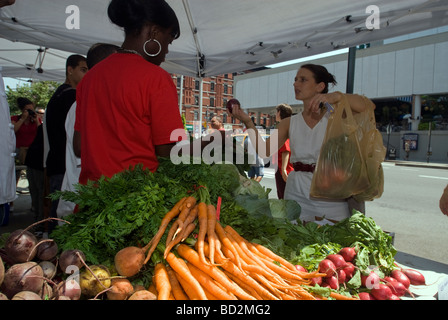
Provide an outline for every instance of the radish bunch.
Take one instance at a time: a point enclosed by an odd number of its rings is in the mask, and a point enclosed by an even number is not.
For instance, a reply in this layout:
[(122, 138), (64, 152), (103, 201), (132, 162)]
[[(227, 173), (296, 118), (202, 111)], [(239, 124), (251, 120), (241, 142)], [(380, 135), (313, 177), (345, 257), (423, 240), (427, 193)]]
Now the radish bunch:
[[(361, 283), (359, 297), (362, 300), (398, 300), (408, 292), (412, 295), (409, 290), (410, 285), (425, 285), (425, 278), (421, 273), (415, 270), (406, 268), (396, 268), (389, 275), (381, 278), (374, 270), (367, 274), (361, 273)], [(351, 280), (358, 268), (355, 264), (355, 258), (357, 254), (355, 248), (351, 247), (344, 247), (336, 254), (328, 254), (319, 264), (319, 272), (327, 274), (325, 277), (319, 277), (312, 279), (312, 285), (317, 284), (322, 287), (328, 287), (334, 290), (339, 290), (340, 286), (345, 286), (347, 282)]]
[(356, 268), (353, 262), (356, 256), (356, 252), (354, 248), (350, 247), (345, 247), (336, 254), (330, 254), (325, 257), (319, 264), (319, 272), (326, 274), (326, 277), (320, 278), (314, 278), (312, 281), (313, 284), (318, 284), (323, 287), (328, 287), (335, 290), (338, 290), (340, 286), (350, 280), (353, 276)]

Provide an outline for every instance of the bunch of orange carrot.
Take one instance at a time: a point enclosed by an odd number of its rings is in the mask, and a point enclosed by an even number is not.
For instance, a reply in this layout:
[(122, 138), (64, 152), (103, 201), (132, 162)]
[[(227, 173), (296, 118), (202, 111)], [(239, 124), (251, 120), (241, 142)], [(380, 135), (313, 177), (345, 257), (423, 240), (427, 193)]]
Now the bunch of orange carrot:
[[(180, 200), (164, 217), (159, 230), (151, 241), (152, 247), (156, 247), (166, 230), (171, 220), (178, 217), (172, 224), (168, 232), (164, 256), (165, 262), (160, 262), (155, 266), (153, 280), (152, 290), (160, 300), (280, 300), (312, 300), (324, 298), (306, 290), (306, 286), (311, 284), (311, 278), (327, 276), (323, 273), (299, 271), (289, 262), (262, 245), (249, 242), (241, 236), (230, 226), (223, 227), (217, 218), (216, 209), (213, 205), (200, 200), (196, 201), (195, 197), (187, 197)], [(199, 226), (194, 248), (181, 242), (186, 238), (196, 229), (196, 219)], [(332, 291), (330, 297), (337, 299), (350, 300), (355, 299)], [(146, 262), (151, 258), (151, 248), (146, 256)]]

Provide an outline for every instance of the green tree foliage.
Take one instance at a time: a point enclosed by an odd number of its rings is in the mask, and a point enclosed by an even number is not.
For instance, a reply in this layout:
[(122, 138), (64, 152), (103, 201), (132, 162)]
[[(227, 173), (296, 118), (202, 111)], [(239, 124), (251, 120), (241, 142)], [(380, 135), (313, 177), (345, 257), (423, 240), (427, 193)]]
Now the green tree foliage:
[(17, 98), (24, 97), (29, 99), (34, 102), (36, 108), (46, 108), (48, 102), (55, 91), (60, 84), (55, 81), (38, 81), (30, 84), (18, 85), (17, 88), (13, 89), (8, 86), (6, 88), (6, 93), (11, 115), (15, 115), (21, 113), (17, 105)]

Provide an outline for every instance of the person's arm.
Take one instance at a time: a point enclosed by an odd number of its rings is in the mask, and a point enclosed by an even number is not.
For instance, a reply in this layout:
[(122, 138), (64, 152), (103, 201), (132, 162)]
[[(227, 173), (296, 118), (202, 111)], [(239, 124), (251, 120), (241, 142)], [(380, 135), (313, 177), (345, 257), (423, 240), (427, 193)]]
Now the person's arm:
[(351, 108), (353, 112), (358, 113), (362, 112), (368, 109), (369, 106), (376, 108), (372, 101), (365, 97), (361, 95), (355, 94), (344, 94), (340, 92), (331, 92), (333, 93), (322, 94), (318, 94), (314, 96), (310, 103), (311, 109), (314, 112), (320, 112), (320, 104), (327, 102), (331, 104), (335, 104), (339, 102), (342, 98), (345, 95)]
[(444, 190), (439, 202), (440, 209), (442, 212), (444, 214), (448, 216), (448, 185), (447, 185)]
[(290, 117), (284, 119), (280, 121), (278, 125), (276, 130), (272, 130), (269, 138), (265, 141), (257, 130), (255, 125), (249, 115), (243, 111), (243, 110), (240, 106), (235, 104), (232, 109), (232, 113), (229, 113), (230, 115), (244, 123), (247, 132), (251, 142), (255, 149), (257, 154), (264, 158), (268, 158), (280, 149), (289, 137), (289, 133)]
[(21, 127), (28, 117), (29, 115), (27, 111), (25, 110), (24, 110), (20, 118), (16, 121), (11, 121), (11, 122), (14, 126), (14, 132), (16, 133)]
[(289, 160), (289, 151), (283, 151), (281, 155), (282, 159), (282, 163), (281, 172), (283, 180), (286, 182), (288, 175), (287, 168)]

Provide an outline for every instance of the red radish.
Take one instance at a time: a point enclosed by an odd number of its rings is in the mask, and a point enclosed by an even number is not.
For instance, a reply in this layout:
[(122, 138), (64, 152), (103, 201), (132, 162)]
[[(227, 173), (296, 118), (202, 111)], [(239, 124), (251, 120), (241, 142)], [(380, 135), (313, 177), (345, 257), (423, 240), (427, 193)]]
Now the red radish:
[(406, 288), (409, 288), (410, 284), (410, 280), (409, 279), (402, 271), (398, 269), (394, 269), (391, 273), (391, 277), (402, 283)]
[(402, 269), (402, 271), (409, 279), (410, 280), (410, 284), (415, 285), (426, 285), (425, 278), (421, 273), (415, 270), (411, 269)]
[(331, 289), (338, 290), (339, 288), (339, 284), (338, 279), (334, 276), (330, 276), (332, 277), (326, 277), (324, 281), (325, 281), (326, 285), (327, 283)]
[(345, 267), (346, 266), (346, 262), (343, 257), (342, 255), (338, 254), (329, 254), (331, 255), (327, 255), (326, 259), (331, 260), (334, 264), (336, 268), (336, 269), (340, 269)]
[(346, 276), (346, 280), (350, 280), (352, 278), (355, 271), (355, 267), (353, 263), (349, 262), (348, 261), (346, 267), (342, 269), (345, 272)]
[(366, 292), (360, 292), (358, 295), (361, 301), (362, 300), (376, 300), (370, 293)]
[(338, 270), (337, 271), (337, 275), (338, 283), (341, 284), (345, 282), (346, 280), (346, 274), (344, 270), (342, 269)]
[(307, 272), (307, 271), (303, 266), (299, 265), (295, 265), (295, 267), (298, 271), (303, 272)]
[(380, 277), (373, 271), (368, 275), (361, 275), (361, 282), (362, 286), (367, 287), (365, 288), (371, 289), (377, 287), (380, 282)]
[(322, 277), (314, 277), (316, 278), (312, 278), (310, 279), (312, 286), (315, 286), (316, 284), (320, 286), (322, 285)]
[(391, 300), (401, 300), (399, 297), (394, 294), (392, 294), (392, 296), (388, 299)]
[(387, 282), (387, 286), (389, 286), (393, 294), (397, 296), (398, 297), (400, 297), (406, 294), (407, 290), (407, 288), (400, 282), (394, 279), (393, 281)]
[(340, 250), (338, 254), (339, 254), (343, 257), (346, 262), (352, 262), (354, 259), (356, 255), (356, 252), (354, 248), (350, 247), (345, 247)]
[(319, 264), (319, 271), (326, 274), (327, 277), (331, 277), (335, 272), (336, 271), (336, 267), (332, 261), (328, 259), (323, 259)]
[(397, 282), (399, 281), (394, 278), (389, 276), (387, 276), (383, 278), (383, 280), (386, 284), (390, 282)]
[(393, 293), (391, 289), (386, 285), (382, 283), (379, 283), (378, 286), (377, 286), (371, 290), (371, 294), (373, 295), (375, 299), (380, 300), (388, 300), (392, 297)]

